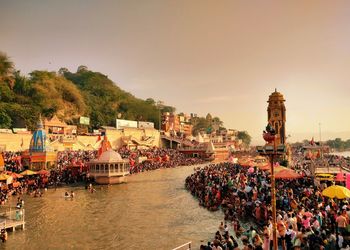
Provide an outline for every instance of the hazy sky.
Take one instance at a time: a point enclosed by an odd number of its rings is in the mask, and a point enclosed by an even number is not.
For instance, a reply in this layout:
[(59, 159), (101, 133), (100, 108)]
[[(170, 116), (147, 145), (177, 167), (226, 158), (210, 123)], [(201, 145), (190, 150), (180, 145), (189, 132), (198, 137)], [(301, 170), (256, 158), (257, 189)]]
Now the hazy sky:
[(276, 88), (286, 97), (287, 119), (287, 133), (292, 141), (314, 136), (318, 139), (320, 122), (323, 139), (341, 135), (345, 140), (350, 137), (350, 1), (302, 1), (279, 1), (230, 1), (178, 0), (168, 1), (128, 0), (120, 1), (58, 0), (54, 1), (14, 0), (0, 0), (0, 50), (8, 54), (22, 72), (27, 73), (35, 69), (57, 70), (64, 66), (74, 72), (79, 65), (86, 65), (92, 70), (101, 72), (107, 75), (122, 88), (141, 98), (151, 97), (176, 107), (178, 111), (203, 115), (209, 112), (221, 118), (226, 127), (247, 130), (253, 137), (253, 142), (258, 142), (267, 121), (266, 109), (268, 96)]

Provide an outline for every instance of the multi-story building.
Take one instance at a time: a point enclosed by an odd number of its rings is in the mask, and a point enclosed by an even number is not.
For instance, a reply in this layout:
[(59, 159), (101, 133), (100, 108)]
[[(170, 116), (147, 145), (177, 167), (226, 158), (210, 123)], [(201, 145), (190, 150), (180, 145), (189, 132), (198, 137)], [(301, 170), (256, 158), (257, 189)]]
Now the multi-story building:
[(184, 114), (178, 115), (174, 113), (165, 112), (167, 113), (163, 113), (162, 118), (162, 127), (161, 127), (163, 131), (172, 135), (179, 135), (191, 136), (192, 134), (192, 126), (190, 123), (190, 116)]

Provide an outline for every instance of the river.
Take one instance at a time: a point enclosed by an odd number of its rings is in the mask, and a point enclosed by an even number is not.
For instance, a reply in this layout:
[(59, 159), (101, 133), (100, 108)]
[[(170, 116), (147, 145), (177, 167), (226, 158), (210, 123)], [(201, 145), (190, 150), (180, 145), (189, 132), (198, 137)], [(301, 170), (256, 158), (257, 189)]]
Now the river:
[[(128, 183), (114, 186), (96, 186), (97, 192), (92, 194), (87, 191), (82, 187), (72, 188), (49, 189), (42, 198), (35, 198), (24, 195), (26, 216), (26, 227), (24, 231), (20, 230), (9, 234), (5, 247), (9, 249), (170, 249), (192, 240), (195, 249), (199, 249), (199, 244), (204, 244), (213, 237), (218, 228), (219, 223), (223, 218), (222, 212), (210, 212), (198, 205), (198, 201), (188, 192), (184, 188), (185, 178), (193, 172), (193, 166), (169, 169), (164, 169), (142, 173), (128, 177)], [(74, 190), (76, 196), (73, 200), (63, 198), (64, 192)], [(12, 198), (13, 203), (17, 198)]]

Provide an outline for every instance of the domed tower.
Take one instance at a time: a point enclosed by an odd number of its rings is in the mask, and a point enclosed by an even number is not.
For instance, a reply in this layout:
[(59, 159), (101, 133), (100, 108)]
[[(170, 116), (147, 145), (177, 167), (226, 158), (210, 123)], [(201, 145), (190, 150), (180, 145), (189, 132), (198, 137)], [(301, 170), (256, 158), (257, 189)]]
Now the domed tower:
[(285, 144), (286, 140), (285, 121), (286, 123), (286, 109), (284, 103), (285, 101), (284, 96), (275, 89), (275, 92), (274, 92), (269, 96), (267, 112), (268, 114), (268, 123), (275, 129), (276, 133), (276, 144)]
[(37, 126), (37, 130), (34, 132), (31, 140), (29, 149), (30, 153), (35, 152), (45, 152), (46, 150), (46, 133), (44, 129), (43, 128), (43, 124), (40, 116)]

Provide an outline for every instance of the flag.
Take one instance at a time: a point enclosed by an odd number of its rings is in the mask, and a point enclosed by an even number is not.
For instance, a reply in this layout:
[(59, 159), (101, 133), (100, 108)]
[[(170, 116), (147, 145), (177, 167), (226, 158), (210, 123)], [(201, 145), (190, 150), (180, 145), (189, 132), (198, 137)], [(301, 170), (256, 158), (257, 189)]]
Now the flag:
[(101, 140), (101, 136), (99, 134), (96, 142), (100, 141)]
[(310, 140), (310, 145), (314, 146), (315, 145), (314, 138), (313, 136), (311, 142)]
[(21, 148), (22, 148), (24, 144), (23, 139), (23, 138), (22, 136), (21, 143)]

